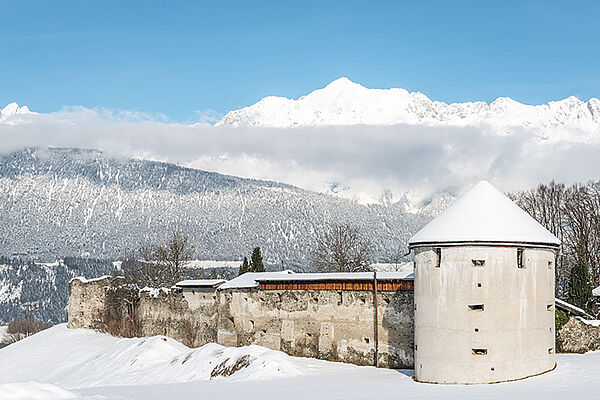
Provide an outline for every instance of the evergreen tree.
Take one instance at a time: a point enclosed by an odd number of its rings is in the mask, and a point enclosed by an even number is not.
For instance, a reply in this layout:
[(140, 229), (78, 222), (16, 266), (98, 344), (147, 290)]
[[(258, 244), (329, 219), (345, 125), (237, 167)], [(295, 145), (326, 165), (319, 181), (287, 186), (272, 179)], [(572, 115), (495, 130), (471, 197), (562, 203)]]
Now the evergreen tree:
[(568, 286), (568, 301), (572, 304), (577, 306), (589, 312), (593, 304), (592, 284), (591, 283), (588, 268), (586, 263), (580, 260), (574, 265), (571, 271), (571, 274)]
[(240, 266), (238, 276), (250, 271), (250, 267), (248, 263), (247, 257), (244, 257), (242, 264)]
[(266, 272), (263, 262), (260, 247), (255, 247), (253, 251), (251, 256), (250, 267), (250, 271), (255, 272)]

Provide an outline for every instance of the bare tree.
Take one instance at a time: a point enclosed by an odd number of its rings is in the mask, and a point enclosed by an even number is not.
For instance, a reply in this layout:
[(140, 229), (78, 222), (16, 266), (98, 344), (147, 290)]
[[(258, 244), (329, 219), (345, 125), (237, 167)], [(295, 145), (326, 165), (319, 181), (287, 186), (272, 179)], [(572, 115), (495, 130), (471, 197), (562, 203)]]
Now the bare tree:
[(164, 265), (158, 262), (157, 255), (157, 246), (149, 242), (143, 244), (134, 252), (124, 260), (122, 267), (125, 276), (130, 282), (135, 283), (142, 287), (146, 286), (151, 287), (162, 287), (166, 279), (165, 280), (166, 269)]
[(158, 246), (148, 242), (144, 244), (125, 260), (122, 267), (126, 278), (130, 281), (142, 286), (157, 287), (170, 286), (182, 279), (184, 272), (183, 268), (186, 262), (190, 261), (193, 257), (195, 251), (188, 237), (179, 231), (174, 231), (168, 241), (162, 245)]
[(50, 328), (52, 324), (48, 322), (42, 322), (27, 318), (20, 318), (11, 320), (7, 328), (7, 334), (4, 340), (3, 344), (11, 344), (15, 342), (39, 332), (46, 329)]
[(331, 226), (318, 240), (316, 249), (312, 256), (311, 265), (314, 270), (320, 272), (348, 272), (371, 271), (371, 264), (370, 260), (372, 253), (372, 247), (370, 242), (360, 236), (358, 229), (346, 224)]
[(173, 232), (171, 237), (165, 245), (157, 247), (156, 252), (157, 261), (165, 267), (166, 275), (169, 279), (168, 280), (173, 284), (180, 280), (182, 276), (182, 266), (193, 258), (195, 250), (194, 246), (191, 244), (189, 238), (180, 231), (177, 230)]
[(548, 185), (541, 184), (534, 190), (521, 192), (511, 195), (512, 199), (520, 206), (561, 240), (561, 247), (556, 261), (556, 285), (557, 295), (565, 298), (572, 267), (578, 264), (585, 264), (589, 270), (594, 287), (600, 284), (600, 182), (591, 182), (584, 185), (578, 183), (568, 187), (551, 181)]

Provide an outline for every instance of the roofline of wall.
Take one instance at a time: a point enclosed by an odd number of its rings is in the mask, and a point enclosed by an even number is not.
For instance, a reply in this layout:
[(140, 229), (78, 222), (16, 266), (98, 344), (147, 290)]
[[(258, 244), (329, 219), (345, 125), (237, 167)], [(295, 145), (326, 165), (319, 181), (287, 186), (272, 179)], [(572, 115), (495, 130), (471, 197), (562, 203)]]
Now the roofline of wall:
[(409, 249), (413, 249), (423, 247), (446, 247), (469, 246), (506, 247), (538, 248), (545, 248), (554, 250), (558, 250), (561, 244), (538, 242), (528, 242), (506, 241), (430, 241), (428, 242), (421, 242), (409, 243)]

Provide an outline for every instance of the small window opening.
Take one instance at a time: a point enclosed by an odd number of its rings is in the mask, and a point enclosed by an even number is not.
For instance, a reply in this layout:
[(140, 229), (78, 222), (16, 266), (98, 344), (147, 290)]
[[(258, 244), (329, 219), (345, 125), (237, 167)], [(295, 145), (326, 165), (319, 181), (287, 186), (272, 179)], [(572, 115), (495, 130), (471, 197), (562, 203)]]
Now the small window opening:
[(415, 344), (415, 351), (419, 350), (418, 349), (418, 345)]
[(485, 262), (485, 260), (479, 259), (472, 259), (472, 262), (474, 266), (484, 266)]
[(436, 248), (434, 249), (435, 253), (435, 267), (438, 268), (441, 266), (441, 248)]
[(268, 332), (266, 331), (268, 330), (264, 329), (261, 331), (265, 334)]
[(518, 249), (517, 252), (517, 264), (518, 268), (525, 268), (524, 264), (523, 255), (523, 249)]
[(553, 309), (553, 304), (549, 304), (548, 306), (547, 304), (547, 309), (548, 311), (552, 311)]
[(306, 336), (310, 338), (311, 336), (312, 338), (312, 334), (307, 332), (306, 335)]
[(474, 330), (475, 332), (479, 332), (479, 328), (475, 328)]
[(370, 341), (370, 339), (366, 337), (363, 338), (365, 342), (366, 343), (368, 344)]
[(549, 348), (548, 351), (549, 355), (550, 354), (554, 353), (554, 349), (553, 348)]
[(487, 355), (487, 349), (482, 349), (478, 348), (476, 349), (472, 349), (472, 354), (475, 355)]
[(491, 371), (494, 371), (496, 369), (493, 367), (491, 367)]
[(470, 305), (468, 306), (470, 310), (477, 311), (483, 311), (484, 309), (484, 305), (482, 304), (476, 304), (474, 305)]
[(482, 285), (483, 284), (479, 283), (478, 282), (477, 287), (481, 288), (479, 287), (482, 287)]

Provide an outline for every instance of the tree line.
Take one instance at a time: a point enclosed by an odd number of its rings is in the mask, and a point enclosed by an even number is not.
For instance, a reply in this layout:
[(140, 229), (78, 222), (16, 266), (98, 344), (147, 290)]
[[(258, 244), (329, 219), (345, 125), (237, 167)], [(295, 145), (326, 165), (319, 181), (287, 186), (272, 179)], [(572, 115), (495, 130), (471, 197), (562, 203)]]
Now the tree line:
[(600, 285), (600, 181), (583, 184), (574, 184), (569, 186), (552, 181), (547, 184), (540, 184), (534, 189), (514, 193), (509, 195), (517, 204), (561, 240), (561, 247), (556, 259), (556, 295), (592, 313), (595, 307), (591, 289)]

